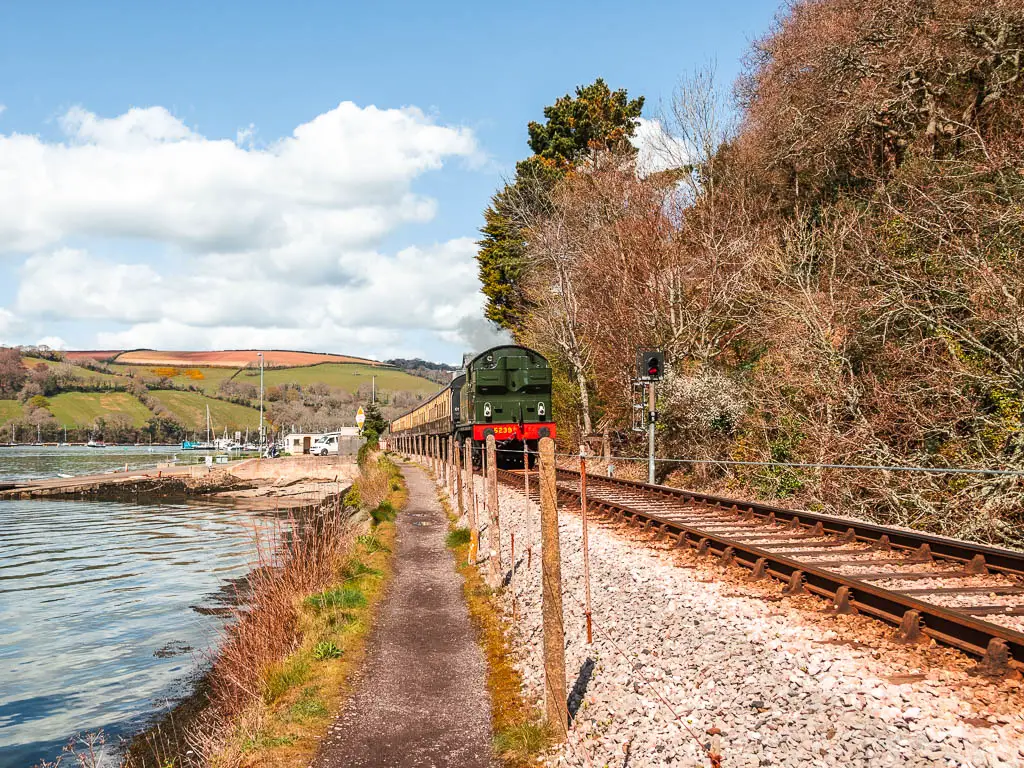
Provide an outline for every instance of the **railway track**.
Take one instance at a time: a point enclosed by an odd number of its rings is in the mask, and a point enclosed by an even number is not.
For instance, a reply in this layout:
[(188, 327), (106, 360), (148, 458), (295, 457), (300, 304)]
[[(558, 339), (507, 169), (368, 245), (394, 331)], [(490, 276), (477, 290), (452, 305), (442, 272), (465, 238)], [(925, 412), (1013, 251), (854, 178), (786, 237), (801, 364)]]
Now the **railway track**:
[[(897, 626), (897, 639), (909, 643), (933, 639), (980, 658), (979, 672), (996, 675), (1024, 667), (1024, 553), (818, 514), (729, 499), (622, 479), (586, 475), (588, 511), (605, 514), (675, 540), (677, 546), (694, 548), (701, 555), (719, 558), (725, 565), (749, 569), (751, 577), (782, 580), (789, 594), (811, 593), (827, 599), (833, 612), (865, 614)], [(555, 479), (560, 500), (578, 505), (582, 494), (580, 473), (559, 468)], [(523, 486), (522, 471), (499, 470), (499, 480), (520, 490)], [(536, 474), (531, 471), (531, 491), (536, 495)]]

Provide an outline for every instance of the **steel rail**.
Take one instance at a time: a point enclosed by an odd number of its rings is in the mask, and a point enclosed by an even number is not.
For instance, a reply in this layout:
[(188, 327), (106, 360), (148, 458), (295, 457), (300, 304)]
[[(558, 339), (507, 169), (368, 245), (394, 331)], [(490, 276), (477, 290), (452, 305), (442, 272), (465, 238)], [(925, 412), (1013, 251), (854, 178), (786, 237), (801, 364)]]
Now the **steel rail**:
[[(927, 544), (932, 555), (965, 564), (973, 561), (980, 554), (989, 570), (1024, 577), (1024, 553), (997, 547), (958, 540), (927, 533), (903, 530), (825, 514), (784, 508), (712, 495), (661, 485), (654, 485), (632, 480), (588, 474), (588, 482), (593, 485), (610, 484), (643, 492), (743, 513), (748, 512), (762, 518), (772, 517), (778, 523), (789, 523), (794, 521), (811, 528), (820, 522), (825, 533), (840, 536), (847, 535), (852, 528), (859, 542), (877, 544), (883, 541), (883, 535), (894, 548), (910, 550), (919, 549), (922, 544)], [(557, 475), (563, 478), (578, 478), (579, 472), (558, 468)]]
[[(639, 509), (620, 501), (596, 497), (588, 493), (588, 507), (656, 531), (660, 535), (674, 535), (678, 546), (695, 547), (701, 554), (716, 554), (726, 565), (735, 564), (789, 583), (788, 591), (793, 595), (805, 590), (833, 601), (833, 610), (846, 606), (899, 627), (909, 641), (922, 634), (972, 655), (989, 659), (994, 654), (998, 657), (1002, 644), (1017, 667), (1024, 665), (1024, 634), (1001, 626), (977, 619), (959, 610), (936, 605), (896, 591), (887, 590), (856, 578), (835, 573), (817, 565), (804, 562), (677, 520)], [(628, 481), (621, 481), (623, 485), (654, 492), (668, 491), (665, 495), (713, 505), (727, 502), (741, 511), (749, 510), (752, 504)], [(557, 484), (558, 496), (571, 504), (579, 504), (579, 489)], [(499, 470), (499, 477), (519, 488), (519, 478), (516, 473)], [(760, 505), (752, 505), (773, 512), (785, 512), (801, 521), (803, 513)], [(579, 473), (559, 469), (562, 477), (579, 478)], [(844, 527), (830, 532), (843, 533), (852, 523), (843, 520)], [(588, 480), (601, 482), (609, 479), (589, 474)], [(894, 532), (877, 526), (871, 526), (891, 536)], [(818, 516), (812, 516), (815, 522), (822, 522)]]

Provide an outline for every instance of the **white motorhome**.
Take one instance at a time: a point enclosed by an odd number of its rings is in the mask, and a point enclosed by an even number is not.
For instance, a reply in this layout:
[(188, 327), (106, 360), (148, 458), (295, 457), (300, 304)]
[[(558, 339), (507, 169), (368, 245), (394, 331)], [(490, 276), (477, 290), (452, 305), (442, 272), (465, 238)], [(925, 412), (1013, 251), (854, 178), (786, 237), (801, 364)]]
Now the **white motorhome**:
[(310, 454), (314, 455), (345, 454), (353, 454), (358, 450), (361, 440), (358, 436), (358, 427), (342, 427), (337, 430), (324, 433), (311, 433), (295, 432), (287, 434), (283, 439), (282, 450), (292, 455)]
[(312, 455), (323, 456), (331, 454), (338, 454), (340, 433), (328, 433), (321, 436), (314, 442), (309, 451)]

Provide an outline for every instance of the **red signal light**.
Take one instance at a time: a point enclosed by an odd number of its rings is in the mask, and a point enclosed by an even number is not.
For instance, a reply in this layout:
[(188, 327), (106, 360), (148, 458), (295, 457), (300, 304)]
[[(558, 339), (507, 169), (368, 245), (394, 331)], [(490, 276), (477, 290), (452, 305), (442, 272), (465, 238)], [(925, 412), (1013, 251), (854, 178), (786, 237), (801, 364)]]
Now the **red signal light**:
[(656, 381), (661, 379), (664, 375), (664, 367), (665, 357), (664, 352), (658, 350), (642, 349), (637, 352), (637, 378), (643, 381)]

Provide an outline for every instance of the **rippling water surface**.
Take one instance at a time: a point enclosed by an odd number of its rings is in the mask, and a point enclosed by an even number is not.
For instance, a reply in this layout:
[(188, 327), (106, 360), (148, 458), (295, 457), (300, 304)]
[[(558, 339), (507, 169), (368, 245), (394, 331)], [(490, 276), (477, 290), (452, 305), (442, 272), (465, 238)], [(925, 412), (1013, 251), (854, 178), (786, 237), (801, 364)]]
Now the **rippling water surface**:
[[(231, 581), (247, 572), (253, 551), (254, 527), (270, 525), (271, 521), (237, 509), (191, 504), (139, 504), (41, 500), (0, 501), (0, 768), (22, 768), (54, 757), (66, 740), (77, 732), (103, 729), (111, 743), (134, 730), (158, 707), (184, 692), (184, 684), (202, 660), (202, 653), (216, 644), (224, 619), (205, 609), (220, 606), (234, 593)], [(6, 454), (0, 452), (0, 475), (26, 470), (7, 467)]]
[(82, 446), (57, 447), (53, 446), (2, 446), (0, 450), (0, 481), (15, 481), (54, 478), (63, 475), (81, 475), (96, 474), (124, 469), (126, 464), (130, 470), (155, 467), (159, 463), (165, 463), (175, 456), (181, 457), (183, 451), (179, 447), (157, 446), (113, 446), (105, 448), (89, 448)]

